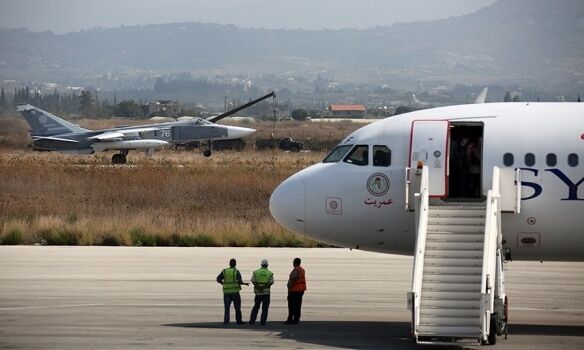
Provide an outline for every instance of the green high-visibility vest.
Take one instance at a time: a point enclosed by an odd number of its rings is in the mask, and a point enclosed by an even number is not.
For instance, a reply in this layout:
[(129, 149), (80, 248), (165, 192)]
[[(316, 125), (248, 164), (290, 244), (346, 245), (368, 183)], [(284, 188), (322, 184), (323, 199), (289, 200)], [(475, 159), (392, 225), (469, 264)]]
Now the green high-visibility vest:
[(273, 274), (271, 271), (266, 268), (263, 267), (253, 272), (255, 281), (257, 286), (264, 287), (263, 289), (254, 288), (254, 292), (257, 294), (260, 293), (265, 294), (269, 294), (270, 292), (270, 287), (269, 283)]
[(237, 280), (237, 270), (235, 267), (231, 268), (231, 267), (223, 270), (223, 290), (224, 294), (230, 294), (237, 293), (241, 290), (241, 286)]

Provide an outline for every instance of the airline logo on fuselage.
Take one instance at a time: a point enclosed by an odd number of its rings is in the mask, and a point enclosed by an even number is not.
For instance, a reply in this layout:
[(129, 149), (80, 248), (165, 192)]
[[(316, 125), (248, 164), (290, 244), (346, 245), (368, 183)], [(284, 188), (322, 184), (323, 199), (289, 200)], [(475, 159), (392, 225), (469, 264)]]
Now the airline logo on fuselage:
[[(549, 169), (544, 169), (543, 172), (548, 172), (554, 175), (563, 184), (567, 187), (567, 193), (562, 194), (561, 201), (584, 201), (584, 198), (578, 197), (578, 188), (584, 181), (584, 176), (580, 180), (574, 181), (558, 168), (551, 168)], [(533, 192), (530, 196), (524, 197), (521, 200), (528, 200), (533, 199), (541, 195), (544, 189), (541, 183), (526, 181), (522, 180), (521, 185), (531, 188)], [(538, 177), (541, 173), (540, 169), (530, 168), (521, 168), (521, 172), (531, 173), (534, 177)]]
[(382, 196), (386, 194), (389, 190), (390, 186), (390, 182), (388, 177), (384, 174), (380, 173), (375, 173), (368, 178), (367, 183), (367, 188), (370, 193), (375, 196)]

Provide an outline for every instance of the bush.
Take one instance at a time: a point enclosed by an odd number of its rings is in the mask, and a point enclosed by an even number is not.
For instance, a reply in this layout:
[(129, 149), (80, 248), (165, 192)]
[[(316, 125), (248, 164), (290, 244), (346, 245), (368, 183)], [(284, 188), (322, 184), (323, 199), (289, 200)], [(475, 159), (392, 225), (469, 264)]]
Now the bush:
[(155, 236), (148, 234), (142, 229), (138, 228), (133, 228), (135, 229), (132, 229), (128, 232), (131, 238), (133, 246), (156, 246), (157, 240)]
[(197, 237), (193, 235), (180, 235), (175, 242), (178, 246), (183, 247), (193, 247), (197, 246)]
[(282, 241), (278, 239), (272, 234), (268, 234), (262, 233), (257, 243), (258, 247), (281, 247), (282, 245)]
[(121, 244), (119, 236), (118, 236), (111, 234), (107, 234), (103, 237), (101, 245), (106, 246), (120, 246)]
[(295, 235), (291, 234), (283, 238), (282, 242), (283, 246), (288, 247), (303, 247), (304, 245), (302, 240), (298, 239)]
[(79, 236), (76, 232), (72, 232), (53, 228), (54, 229), (48, 229), (40, 231), (40, 236), (44, 242), (48, 245), (64, 245), (73, 246), (79, 244)]
[(215, 239), (211, 236), (207, 234), (200, 234), (195, 237), (195, 244), (196, 246), (207, 247), (216, 247), (219, 245), (218, 244)]
[(23, 243), (23, 234), (20, 230), (15, 228), (11, 230), (2, 238), (1, 243), (4, 245), (18, 245)]
[(305, 120), (308, 118), (309, 114), (305, 109), (296, 109), (292, 111), (291, 116), (294, 120), (301, 121)]
[(227, 245), (229, 247), (244, 247), (246, 246), (245, 242), (243, 242), (239, 240), (236, 238), (232, 238), (228, 240)]

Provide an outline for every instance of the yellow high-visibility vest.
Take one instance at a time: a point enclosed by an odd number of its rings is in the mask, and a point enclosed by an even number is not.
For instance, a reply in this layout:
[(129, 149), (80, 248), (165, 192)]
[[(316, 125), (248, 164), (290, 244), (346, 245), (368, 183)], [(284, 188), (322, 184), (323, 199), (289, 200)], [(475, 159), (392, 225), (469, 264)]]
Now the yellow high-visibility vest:
[(254, 292), (257, 294), (261, 293), (264, 294), (269, 294), (270, 292), (270, 287), (269, 283), (273, 274), (271, 271), (264, 267), (261, 268), (253, 272), (256, 284), (257, 285), (261, 287), (263, 287), (263, 289), (254, 288)]
[(230, 294), (237, 293), (241, 290), (241, 286), (237, 280), (237, 270), (234, 266), (223, 270), (223, 294)]

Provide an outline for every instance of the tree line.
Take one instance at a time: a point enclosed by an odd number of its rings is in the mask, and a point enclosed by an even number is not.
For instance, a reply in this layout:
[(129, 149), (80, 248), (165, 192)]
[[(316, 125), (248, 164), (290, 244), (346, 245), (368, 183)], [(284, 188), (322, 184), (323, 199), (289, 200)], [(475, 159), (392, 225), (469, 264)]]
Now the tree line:
[(108, 118), (112, 116), (119, 117), (144, 118), (145, 114), (141, 103), (138, 103), (133, 100), (125, 100), (118, 103), (115, 93), (113, 103), (106, 99), (100, 100), (98, 93), (94, 93), (88, 90), (83, 90), (79, 93), (61, 93), (56, 89), (50, 93), (42, 93), (38, 90), (33, 90), (27, 86), (23, 88), (15, 88), (11, 100), (3, 87), (0, 91), (0, 113), (5, 114), (14, 112), (16, 107), (21, 104), (30, 104), (36, 107), (53, 113), (64, 114), (77, 114), (84, 117), (97, 118)]
[[(108, 118), (112, 117), (139, 118), (146, 118), (151, 116), (146, 105), (141, 101), (131, 99), (118, 102), (115, 92), (111, 103), (108, 99), (100, 99), (98, 92), (93, 92), (89, 90), (83, 90), (79, 92), (64, 93), (54, 90), (50, 93), (42, 93), (38, 90), (31, 89), (27, 86), (23, 88), (16, 88), (10, 98), (3, 87), (0, 91), (0, 115), (14, 114), (16, 107), (21, 104), (30, 104), (38, 108), (60, 115), (77, 115), (89, 118)], [(280, 110), (289, 110), (289, 101), (275, 105), (271, 102), (263, 102), (248, 108), (237, 115), (246, 116), (260, 116), (260, 119), (268, 119), (274, 115), (274, 107)], [(175, 117), (182, 115), (188, 115), (205, 117), (209, 115), (209, 111), (201, 107), (187, 108), (181, 107), (176, 115), (163, 111), (155, 111), (156, 115)], [(225, 104), (227, 110), (246, 103), (244, 99), (235, 98)]]

